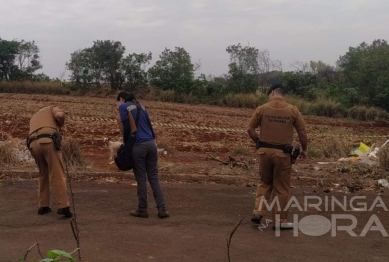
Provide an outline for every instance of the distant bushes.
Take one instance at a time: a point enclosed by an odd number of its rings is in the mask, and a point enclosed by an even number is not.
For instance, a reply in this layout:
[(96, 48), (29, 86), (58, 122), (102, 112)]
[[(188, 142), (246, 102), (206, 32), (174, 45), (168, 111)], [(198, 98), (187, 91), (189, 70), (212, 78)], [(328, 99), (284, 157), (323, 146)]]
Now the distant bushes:
[(0, 81), (0, 92), (5, 93), (14, 93), (37, 94), (42, 94), (59, 95), (70, 94), (70, 90), (62, 85), (60, 82), (56, 82), (52, 81), (48, 82), (44, 82), (22, 81)]
[[(225, 90), (217, 89), (221, 86), (208, 86), (203, 90), (199, 87), (195, 88), (189, 93), (184, 93), (171, 90), (150, 89), (147, 94), (142, 95), (142, 98), (159, 101), (192, 104), (204, 104), (233, 107), (246, 108), (254, 108), (267, 102), (268, 98), (265, 94), (266, 88), (260, 88), (256, 94), (248, 93), (250, 94), (230, 93)], [(296, 106), (302, 114), (335, 118), (347, 118), (365, 121), (379, 122), (384, 121), (389, 121), (389, 113), (385, 110), (373, 107), (361, 106), (355, 106), (348, 108), (344, 105), (332, 99), (321, 96), (309, 101), (294, 95), (286, 95), (286, 101)], [(85, 95), (79, 91), (71, 92), (69, 88), (58, 81), (37, 82), (27, 81), (18, 82), (6, 81), (0, 81), (0, 92), (7, 93), (43, 94), (54, 95), (62, 95), (66, 94)]]
[(389, 120), (389, 113), (386, 111), (378, 108), (361, 106), (354, 106), (348, 110), (348, 117), (364, 121), (385, 121)]
[[(330, 99), (324, 98), (319, 98), (313, 101), (307, 101), (301, 98), (294, 96), (286, 96), (286, 101), (299, 109), (302, 114), (306, 115), (321, 116), (335, 118), (347, 118), (364, 121), (372, 121), (376, 122), (385, 121), (389, 121), (389, 113), (384, 110), (372, 107), (360, 106), (355, 106), (348, 109), (340, 103)], [(156, 91), (147, 97), (157, 101), (195, 104), (207, 104), (232, 107), (249, 108), (254, 108), (267, 102), (269, 98), (260, 92), (257, 94), (237, 94), (229, 93), (225, 95), (205, 96), (195, 96), (192, 94), (186, 94), (178, 93), (173, 90)]]

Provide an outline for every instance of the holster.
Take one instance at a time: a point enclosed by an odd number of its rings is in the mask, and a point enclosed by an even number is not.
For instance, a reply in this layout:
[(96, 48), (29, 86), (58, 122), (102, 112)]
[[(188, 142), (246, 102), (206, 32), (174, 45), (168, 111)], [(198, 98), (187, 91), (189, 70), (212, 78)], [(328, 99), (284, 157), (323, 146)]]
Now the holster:
[(263, 142), (260, 142), (258, 139), (256, 142), (256, 149), (263, 148), (271, 148), (281, 150), (286, 154), (290, 155), (291, 157), (291, 163), (294, 164), (296, 160), (300, 153), (300, 151), (299, 147), (298, 147), (293, 150), (294, 148), (292, 145), (276, 145)]
[(61, 138), (59, 133), (55, 132), (54, 133), (48, 134), (42, 134), (32, 137), (27, 138), (26, 141), (27, 148), (30, 150), (30, 146), (32, 142), (41, 138), (51, 138), (57, 151), (60, 151), (61, 149)]

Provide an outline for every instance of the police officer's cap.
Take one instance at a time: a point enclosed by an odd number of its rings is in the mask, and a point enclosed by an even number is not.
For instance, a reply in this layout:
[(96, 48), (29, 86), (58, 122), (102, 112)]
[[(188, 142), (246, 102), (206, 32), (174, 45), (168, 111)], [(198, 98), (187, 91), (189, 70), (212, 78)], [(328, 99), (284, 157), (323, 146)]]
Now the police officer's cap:
[(271, 92), (276, 89), (281, 88), (283, 87), (281, 83), (275, 83), (277, 84), (273, 84), (268, 90), (267, 95), (270, 95)]

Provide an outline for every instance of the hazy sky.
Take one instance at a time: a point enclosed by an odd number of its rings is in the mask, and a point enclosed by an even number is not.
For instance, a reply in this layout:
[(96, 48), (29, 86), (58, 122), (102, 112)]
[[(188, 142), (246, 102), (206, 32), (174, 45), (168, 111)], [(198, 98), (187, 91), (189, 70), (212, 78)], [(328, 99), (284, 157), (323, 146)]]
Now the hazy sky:
[(219, 75), (228, 72), (229, 55), (225, 50), (228, 45), (240, 43), (255, 46), (260, 49), (269, 49), (272, 58), (282, 60), (284, 70), (292, 69), (289, 65), (295, 61), (321, 60), (327, 63), (334, 65), (339, 56), (345, 53), (349, 46), (356, 46), (364, 41), (369, 43), (378, 38), (389, 39), (389, 0), (383, 0), (207, 0), (144, 0), (140, 1), (126, 0), (56, 0), (0, 0), (0, 38), (8, 40), (16, 39), (35, 40), (41, 49), (42, 71), (51, 77), (58, 77), (65, 68), (65, 64), (69, 59), (71, 53), (79, 49), (92, 46), (94, 40), (119, 40), (126, 48), (126, 53), (152, 51), (154, 64), (165, 47), (172, 49), (176, 46), (184, 47), (192, 56), (192, 62), (201, 59), (202, 66), (199, 72), (207, 74)]

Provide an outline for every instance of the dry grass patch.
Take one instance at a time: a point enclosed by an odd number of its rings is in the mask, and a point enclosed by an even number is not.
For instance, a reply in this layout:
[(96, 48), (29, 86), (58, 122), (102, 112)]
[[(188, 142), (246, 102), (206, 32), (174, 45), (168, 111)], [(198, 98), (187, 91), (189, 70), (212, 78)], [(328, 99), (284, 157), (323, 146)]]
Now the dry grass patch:
[(337, 158), (346, 157), (348, 156), (350, 152), (352, 147), (351, 143), (347, 140), (343, 138), (334, 137), (330, 137), (322, 140), (317, 140), (313, 142), (309, 145), (308, 154), (314, 157), (321, 158), (319, 157), (332, 158)]
[(14, 148), (11, 142), (0, 142), (0, 166), (14, 164), (17, 162), (17, 159), (14, 153)]
[(266, 102), (266, 98), (263, 96), (257, 96), (253, 94), (229, 94), (224, 97), (223, 101), (224, 105), (231, 107), (232, 107), (255, 108), (260, 105)]
[(60, 82), (44, 82), (18, 81), (0, 81), (0, 92), (9, 93), (13, 93), (36, 94), (51, 94), (55, 95), (70, 94), (70, 90), (62, 86)]
[(348, 117), (359, 120), (366, 121), (372, 121), (372, 122), (376, 121), (380, 122), (381, 121), (388, 121), (389, 119), (389, 113), (386, 111), (378, 108), (362, 106), (354, 106), (348, 110)]
[(343, 138), (333, 137), (331, 138), (327, 138), (324, 140), (323, 147), (323, 152), (324, 156), (330, 158), (334, 157), (338, 158), (343, 157), (347, 157), (349, 154), (351, 150), (351, 145), (349, 141)]
[(67, 138), (62, 141), (62, 153), (64, 162), (70, 167), (73, 168), (84, 168), (87, 164), (86, 160), (85, 159), (82, 155), (80, 143), (75, 139), (71, 138)]
[(380, 166), (382, 168), (386, 171), (389, 171), (389, 147), (388, 145), (386, 146), (380, 150), (378, 154)]

